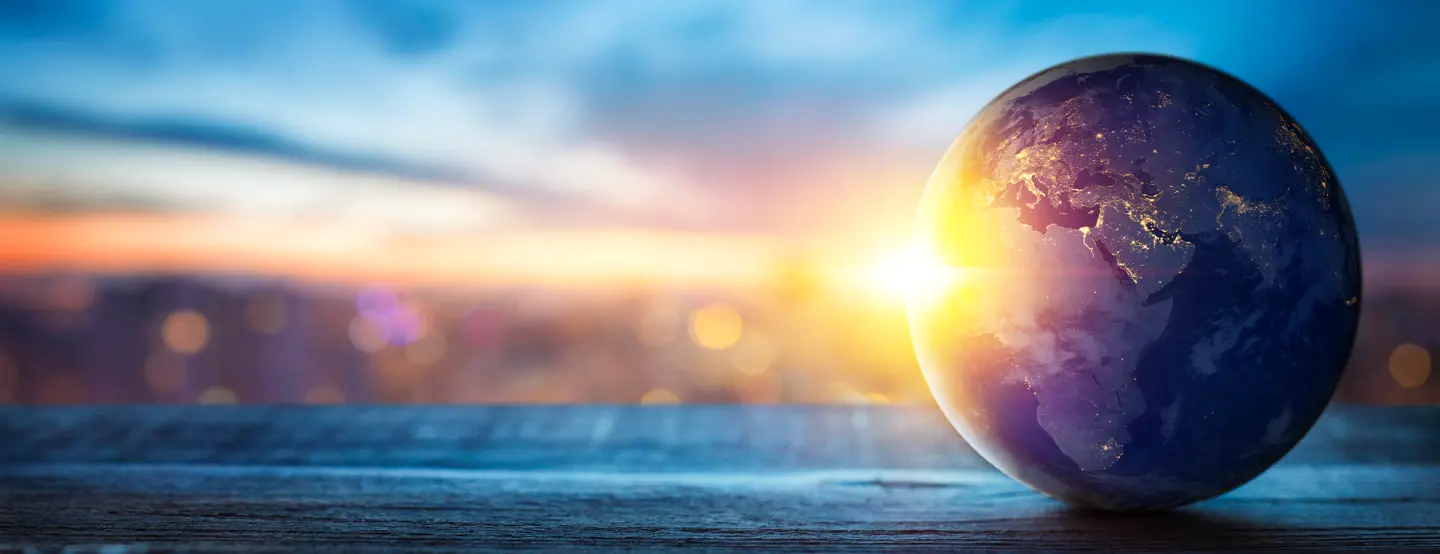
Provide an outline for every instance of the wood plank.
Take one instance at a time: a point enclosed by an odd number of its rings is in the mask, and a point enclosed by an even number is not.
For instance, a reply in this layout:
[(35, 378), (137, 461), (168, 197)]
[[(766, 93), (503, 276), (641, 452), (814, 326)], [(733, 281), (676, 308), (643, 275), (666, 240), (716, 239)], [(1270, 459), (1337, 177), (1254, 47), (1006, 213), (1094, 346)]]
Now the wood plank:
[[(802, 468), (872, 468), (917, 469), (989, 467), (969, 449), (933, 406), (578, 406), (494, 406), (200, 407), (178, 406), (32, 408), (0, 407), (0, 463), (45, 462), (119, 462), (523, 469), (556, 469), (677, 471)], [(1440, 407), (1376, 407), (1334, 406), (1286, 460), (1307, 463), (1440, 463)]]
[(275, 408), (98, 407), (0, 410), (0, 530), (0, 546), (131, 546), (138, 549), (285, 550), (309, 546), (355, 551), (406, 549), (447, 551), (464, 547), (589, 547), (601, 549), (698, 545), (717, 549), (778, 548), (832, 551), (889, 547), (1090, 549), (1116, 551), (1168, 549), (1440, 549), (1440, 410), (1432, 408), (1333, 408), (1291, 456), (1255, 481), (1218, 499), (1166, 513), (1124, 516), (1075, 510), (1035, 494), (984, 465), (932, 408), (792, 406), (768, 407), (703, 406), (381, 407)]
[(346, 550), (381, 549), (399, 539), (408, 547), (444, 549), (474, 546), (592, 546), (606, 549), (645, 546), (697, 545), (720, 548), (810, 547), (828, 550), (893, 546), (988, 548), (1078, 548), (1114, 551), (1190, 548), (1440, 548), (1440, 483), (1431, 467), (1285, 466), (1222, 498), (1179, 511), (1124, 517), (1078, 510), (1042, 498), (991, 470), (891, 471), (840, 470), (751, 474), (636, 474), (470, 470), (110, 465), (50, 465), (9, 467), (0, 478), (0, 489), (8, 491), (0, 513), (0, 536), (31, 545), (112, 544), (138, 540), (157, 547), (206, 540), (219, 549), (321, 544)]

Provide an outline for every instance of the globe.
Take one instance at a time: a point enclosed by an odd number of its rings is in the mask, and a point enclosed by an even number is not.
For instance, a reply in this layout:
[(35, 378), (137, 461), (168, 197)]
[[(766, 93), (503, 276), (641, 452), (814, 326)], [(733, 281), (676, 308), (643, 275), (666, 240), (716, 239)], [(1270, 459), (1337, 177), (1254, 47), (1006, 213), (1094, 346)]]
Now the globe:
[(1039, 72), (1004, 91), (970, 122), (936, 168), (918, 209), (911, 247), (933, 258), (944, 273), (943, 285), (908, 296), (910, 325), (923, 372), (944, 414), (970, 445), (996, 468), (1038, 491), (1071, 504), (1111, 510), (1159, 509), (1206, 499), (1245, 484), (1277, 461), (1302, 438), (1326, 407), (1347, 361), (1359, 319), (1361, 279), (1358, 246), (1351, 213), (1335, 175), (1310, 136), (1267, 96), (1229, 75), (1189, 61), (1154, 55), (1108, 55), (1074, 60)]

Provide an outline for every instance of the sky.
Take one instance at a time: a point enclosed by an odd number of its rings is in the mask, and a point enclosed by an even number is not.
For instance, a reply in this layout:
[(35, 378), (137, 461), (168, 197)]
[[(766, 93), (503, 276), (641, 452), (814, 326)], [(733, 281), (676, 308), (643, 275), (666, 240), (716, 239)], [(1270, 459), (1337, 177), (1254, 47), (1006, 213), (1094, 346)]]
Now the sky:
[[(1031, 73), (1075, 57), (1115, 51), (1147, 51), (1191, 58), (1234, 74), (1272, 96), (1311, 133), (1337, 170), (1354, 208), (1363, 243), (1371, 250), (1432, 256), (1440, 242), (1440, 180), (1431, 164), (1440, 152), (1440, 42), (1433, 28), (1440, 4), (1425, 2), (1135, 2), (557, 1), (414, 1), (150, 0), (95, 1), (11, 0), (0, 7), (0, 194), (11, 233), (39, 233), (35, 215), (153, 226), (158, 217), (181, 227), (158, 227), (160, 236), (198, 221), (265, 221), (275, 240), (321, 221), (337, 235), (480, 237), (587, 234), (595, 230), (709, 235), (892, 237), (903, 234), (930, 171), (970, 117), (999, 92)], [(334, 247), (321, 235), (313, 250)]]

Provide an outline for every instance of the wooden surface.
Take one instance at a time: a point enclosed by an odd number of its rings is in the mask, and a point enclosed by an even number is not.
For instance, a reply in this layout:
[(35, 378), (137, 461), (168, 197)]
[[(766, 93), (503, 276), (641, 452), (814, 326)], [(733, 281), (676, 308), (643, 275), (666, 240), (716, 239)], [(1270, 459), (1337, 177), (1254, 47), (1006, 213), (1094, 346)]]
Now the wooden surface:
[(118, 552), (190, 548), (213, 551), (318, 549), (390, 551), (398, 544), (409, 549), (447, 551), (462, 547), (676, 547), (872, 550), (878, 547), (1139, 550), (1440, 548), (1440, 408), (1333, 408), (1292, 454), (1254, 482), (1215, 500), (1171, 512), (1126, 516), (1071, 509), (1034, 493), (991, 469), (969, 450), (933, 408), (688, 406), (682, 407), (556, 406), (552, 407), (156, 407), (0, 408), (0, 550), (29, 547)]

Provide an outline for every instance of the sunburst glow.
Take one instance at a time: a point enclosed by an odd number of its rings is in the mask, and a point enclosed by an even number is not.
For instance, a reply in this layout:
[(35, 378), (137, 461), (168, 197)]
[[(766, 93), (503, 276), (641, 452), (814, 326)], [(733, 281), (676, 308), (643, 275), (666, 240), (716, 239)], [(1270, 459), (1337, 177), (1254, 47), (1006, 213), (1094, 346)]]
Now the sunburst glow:
[(936, 301), (962, 281), (966, 275), (964, 268), (949, 265), (931, 248), (918, 245), (913, 245), (905, 249), (887, 254), (870, 268), (871, 283), (876, 291), (888, 297), (911, 303), (927, 303)]

